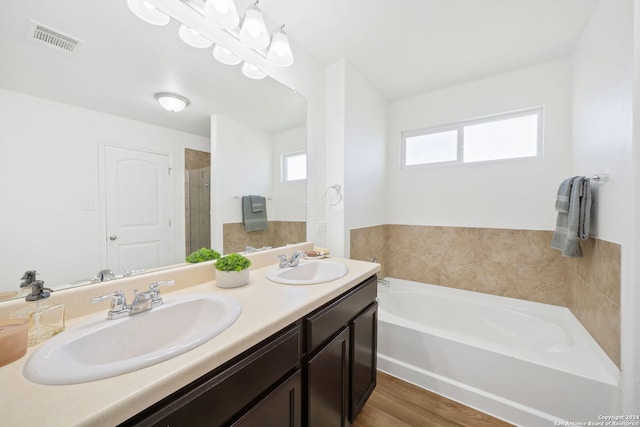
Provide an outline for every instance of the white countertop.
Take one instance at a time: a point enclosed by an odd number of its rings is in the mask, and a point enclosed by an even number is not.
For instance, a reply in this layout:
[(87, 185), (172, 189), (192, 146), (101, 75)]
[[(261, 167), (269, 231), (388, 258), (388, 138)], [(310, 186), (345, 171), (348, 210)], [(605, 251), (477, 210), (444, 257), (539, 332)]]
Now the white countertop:
[[(237, 299), (242, 307), (242, 313), (233, 325), (211, 340), (192, 350), (164, 362), (130, 373), (102, 380), (73, 385), (47, 386), (31, 383), (22, 376), (22, 370), (28, 358), (39, 346), (30, 347), (25, 356), (19, 360), (0, 368), (0, 417), (2, 425), (13, 426), (65, 426), (113, 426), (124, 421), (175, 391), (186, 385), (358, 284), (380, 270), (379, 265), (355, 260), (336, 259), (348, 265), (349, 273), (341, 279), (318, 285), (285, 285), (272, 282), (265, 278), (265, 273), (271, 266), (251, 270), (249, 285), (232, 289), (216, 288), (214, 280), (172, 292), (162, 292), (165, 298), (170, 299), (172, 295), (195, 293), (222, 293)], [(94, 316), (107, 316), (105, 310), (98, 313), (69, 319), (65, 328), (70, 329)], [(171, 277), (171, 270), (166, 270), (166, 276)]]

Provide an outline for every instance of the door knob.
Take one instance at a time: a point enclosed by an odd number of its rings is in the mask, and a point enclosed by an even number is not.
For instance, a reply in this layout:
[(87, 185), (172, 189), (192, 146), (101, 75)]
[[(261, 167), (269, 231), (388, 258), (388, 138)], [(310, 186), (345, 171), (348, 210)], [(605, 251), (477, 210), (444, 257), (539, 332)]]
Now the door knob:
[(109, 235), (109, 239), (112, 241), (115, 241), (117, 239), (117, 235), (112, 235), (110, 237)]

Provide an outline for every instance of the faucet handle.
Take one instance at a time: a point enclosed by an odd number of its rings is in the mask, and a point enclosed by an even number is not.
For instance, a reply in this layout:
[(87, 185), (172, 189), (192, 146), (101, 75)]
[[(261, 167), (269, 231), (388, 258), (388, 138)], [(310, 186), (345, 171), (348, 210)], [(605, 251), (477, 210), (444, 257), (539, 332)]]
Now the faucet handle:
[(149, 291), (151, 295), (151, 300), (152, 308), (160, 305), (163, 303), (163, 299), (161, 298), (159, 288), (162, 286), (169, 286), (175, 284), (175, 280), (168, 280), (170, 281), (154, 282), (149, 286)]
[(288, 260), (287, 255), (283, 254), (280, 254), (276, 256), (279, 260), (279, 268), (283, 268), (287, 267), (288, 263)]
[(124, 294), (122, 290), (120, 290), (115, 292), (107, 294), (94, 298), (90, 300), (92, 304), (98, 303), (104, 301), (105, 299), (112, 298), (111, 307), (111, 311), (120, 311), (126, 309), (126, 299)]
[(154, 282), (150, 284), (149, 289), (153, 292), (159, 292), (159, 287), (164, 286), (168, 286), (173, 285), (175, 284), (175, 280), (167, 280), (169, 281)]

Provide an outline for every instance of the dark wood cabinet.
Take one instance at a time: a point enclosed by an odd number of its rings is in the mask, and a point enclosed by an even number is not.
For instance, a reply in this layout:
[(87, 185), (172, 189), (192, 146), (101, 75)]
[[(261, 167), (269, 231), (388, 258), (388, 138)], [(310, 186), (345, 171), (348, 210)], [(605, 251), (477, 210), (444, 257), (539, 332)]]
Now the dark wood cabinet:
[(350, 421), (353, 422), (362, 409), (371, 394), (376, 386), (377, 358), (377, 323), (378, 305), (375, 301), (362, 313), (353, 320), (350, 325), (350, 341), (351, 383), (350, 408)]
[(269, 426), (292, 427), (300, 427), (302, 419), (301, 408), (301, 371), (299, 370), (275, 390), (263, 399), (236, 422), (231, 425), (235, 427), (260, 427)]
[[(299, 322), (264, 341), (222, 366), (181, 389), (121, 425), (126, 426), (190, 427), (231, 425), (245, 413), (255, 408), (261, 407), (261, 414), (272, 406), (264, 404), (263, 400), (278, 401), (271, 394), (296, 371), (299, 371), (301, 354), (301, 332)], [(293, 400), (295, 412), (299, 417), (301, 413), (301, 398)], [(281, 406), (276, 406), (273, 411), (279, 411)], [(290, 424), (277, 424), (285, 427)]]
[(138, 426), (189, 427), (207, 426), (332, 427), (350, 426), (376, 385), (377, 281), (373, 275), (371, 278), (236, 357), (148, 408), (120, 425), (120, 427)]
[(374, 276), (340, 297), (305, 317), (303, 321), (305, 338), (307, 363), (302, 366), (306, 369), (307, 389), (305, 404), (307, 417), (306, 422), (309, 427), (349, 426), (356, 418), (376, 385), (377, 329), (377, 280)]
[(342, 331), (311, 358), (307, 363), (307, 377), (308, 381), (307, 392), (308, 411), (307, 418), (307, 426), (312, 427), (343, 427), (349, 425), (348, 413), (349, 397), (349, 330), (346, 326)]

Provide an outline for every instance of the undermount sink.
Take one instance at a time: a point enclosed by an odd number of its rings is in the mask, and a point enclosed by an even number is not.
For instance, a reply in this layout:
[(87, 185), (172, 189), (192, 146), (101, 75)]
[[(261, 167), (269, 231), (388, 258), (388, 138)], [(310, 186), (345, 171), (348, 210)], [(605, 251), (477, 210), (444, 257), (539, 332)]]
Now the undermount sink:
[(348, 273), (348, 267), (344, 264), (340, 262), (329, 260), (314, 260), (310, 261), (303, 261), (294, 267), (281, 268), (277, 266), (267, 271), (266, 276), (268, 280), (283, 284), (303, 285), (324, 283), (338, 279), (344, 276)]
[(219, 334), (233, 324), (241, 312), (241, 306), (236, 300), (225, 295), (193, 294), (164, 298), (164, 304), (146, 312), (116, 320), (106, 320), (106, 313), (101, 313), (85, 323), (69, 329), (50, 339), (37, 349), (26, 363), (23, 374), (30, 381), (41, 384), (56, 385), (81, 383), (110, 377), (137, 370), (169, 359), (197, 347)]

